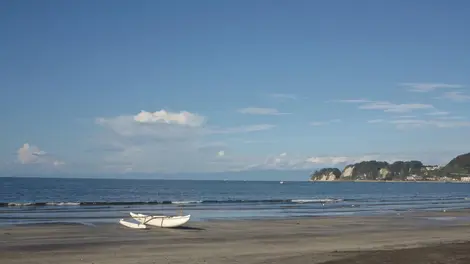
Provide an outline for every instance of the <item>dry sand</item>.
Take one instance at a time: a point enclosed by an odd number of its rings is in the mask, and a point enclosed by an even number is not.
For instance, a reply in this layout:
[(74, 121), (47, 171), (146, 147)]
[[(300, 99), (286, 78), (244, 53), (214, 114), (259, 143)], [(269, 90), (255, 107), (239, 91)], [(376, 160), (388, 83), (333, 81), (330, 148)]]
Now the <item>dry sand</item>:
[[(0, 229), (0, 264), (30, 263), (67, 264), (80, 263), (111, 264), (134, 263), (204, 263), (208, 264), (221, 263), (284, 263), (288, 264), (305, 263), (327, 263), (331, 264), (350, 263), (470, 263), (470, 243), (466, 243), (470, 236), (470, 213), (465, 211), (457, 212), (408, 214), (404, 216), (350, 217), (331, 217), (272, 220), (190, 222), (187, 228), (138, 230), (126, 228), (118, 224), (104, 224), (93, 226), (56, 224), (4, 227)], [(423, 216), (449, 216), (469, 217), (458, 221), (424, 220)]]

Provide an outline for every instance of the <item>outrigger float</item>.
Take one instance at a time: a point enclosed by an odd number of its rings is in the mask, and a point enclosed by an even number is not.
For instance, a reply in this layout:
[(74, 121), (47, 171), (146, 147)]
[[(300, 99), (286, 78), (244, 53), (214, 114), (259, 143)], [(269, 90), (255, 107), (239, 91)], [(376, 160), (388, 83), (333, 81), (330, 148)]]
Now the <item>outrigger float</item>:
[(191, 216), (189, 215), (162, 216), (156, 216), (148, 215), (137, 213), (130, 212), (130, 215), (135, 222), (128, 220), (120, 219), (119, 223), (129, 228), (140, 229), (147, 229), (147, 225), (150, 226), (165, 228), (172, 228), (181, 226), (185, 224), (189, 221)]

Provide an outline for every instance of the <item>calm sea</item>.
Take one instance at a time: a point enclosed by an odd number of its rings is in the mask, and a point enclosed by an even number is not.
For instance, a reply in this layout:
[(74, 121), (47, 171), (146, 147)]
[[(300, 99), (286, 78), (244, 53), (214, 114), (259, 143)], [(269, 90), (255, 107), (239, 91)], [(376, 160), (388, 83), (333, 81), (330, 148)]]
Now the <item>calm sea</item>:
[(214, 219), (238, 219), (288, 217), (307, 217), (331, 215), (366, 215), (415, 211), (461, 209), (470, 208), (470, 184), (444, 183), (419, 183), (321, 182), (265, 182), (243, 181), (200, 181), (172, 180), (126, 180), (104, 179), (55, 179), (33, 178), (0, 178), (0, 225), (26, 223), (67, 222), (76, 222), (90, 224), (102, 222), (116, 222), (121, 218), (128, 218), (130, 211), (151, 214), (180, 214), (181, 212), (192, 215), (192, 221), (202, 221)]

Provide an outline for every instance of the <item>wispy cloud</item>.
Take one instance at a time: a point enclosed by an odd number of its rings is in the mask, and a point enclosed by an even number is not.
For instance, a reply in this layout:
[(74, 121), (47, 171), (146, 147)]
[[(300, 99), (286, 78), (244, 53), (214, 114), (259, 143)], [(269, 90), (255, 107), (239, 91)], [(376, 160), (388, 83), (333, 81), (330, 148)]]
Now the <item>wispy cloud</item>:
[(432, 109), (435, 107), (429, 104), (413, 103), (397, 104), (386, 101), (375, 101), (364, 99), (347, 99), (345, 100), (335, 100), (336, 102), (347, 103), (352, 103), (359, 104), (358, 109), (375, 110), (381, 110), (385, 112), (402, 113), (411, 112), (415, 110)]
[(433, 91), (439, 89), (450, 89), (461, 88), (464, 86), (459, 84), (438, 83), (402, 83), (399, 85), (407, 87), (409, 91), (414, 92), (428, 92)]
[(403, 115), (395, 117), (396, 118), (404, 119), (411, 118), (416, 118), (416, 116), (414, 115)]
[(339, 100), (331, 100), (327, 102), (332, 102), (349, 103), (363, 103), (374, 102), (366, 99), (341, 99)]
[(274, 143), (274, 141), (264, 140), (241, 140), (242, 143), (247, 144), (264, 144), (268, 143), (270, 144)]
[(435, 116), (442, 116), (449, 115), (450, 113), (446, 111), (433, 111), (435, 112), (426, 113), (426, 115)]
[(376, 160), (380, 160), (389, 162), (393, 162), (399, 160), (410, 160), (414, 158), (404, 154), (394, 153), (384, 154), (383, 152), (379, 154), (346, 155), (316, 156), (298, 156), (285, 153), (269, 156), (265, 159), (263, 163), (254, 164), (249, 167), (252, 169), (256, 168), (261, 169), (312, 169), (317, 168), (320, 166), (344, 166), (348, 164), (352, 164), (363, 161)]
[(428, 104), (415, 103), (407, 104), (396, 104), (384, 101), (383, 102), (377, 101), (378, 102), (373, 102), (364, 104), (360, 106), (359, 105), (359, 109), (378, 110), (382, 110), (385, 112), (403, 113), (407, 112), (411, 112), (415, 110), (426, 109), (432, 109), (433, 107), (432, 105)]
[(374, 120), (369, 120), (368, 123), (386, 123), (394, 125), (396, 128), (401, 129), (419, 128), (426, 127), (449, 128), (464, 127), (470, 127), (470, 121), (455, 121), (459, 119), (450, 118), (444, 117), (445, 118), (429, 119), (431, 120), (423, 119), (402, 119), (386, 120), (380, 119), (382, 120), (375, 122), (371, 122)]
[(208, 131), (209, 134), (226, 134), (239, 133), (254, 132), (258, 131), (269, 130), (274, 128), (277, 126), (270, 124), (258, 124), (256, 125), (252, 125), (234, 127), (224, 128), (217, 129), (219, 128), (214, 128)]
[(447, 92), (445, 93), (440, 97), (437, 98), (444, 99), (448, 99), (457, 102), (463, 102), (470, 101), (470, 95), (464, 94), (463, 92), (457, 91), (453, 91), (451, 92)]
[(366, 122), (371, 123), (381, 123), (386, 121), (383, 119), (372, 119), (374, 120), (369, 120)]
[[(231, 149), (222, 145), (223, 142), (213, 142), (213, 136), (220, 135), (251, 133), (268, 130), (276, 126), (269, 124), (256, 124), (231, 127), (222, 127), (211, 125), (206, 117), (186, 111), (174, 112), (161, 110), (154, 112), (143, 111), (135, 115), (126, 115), (104, 118), (96, 118), (96, 124), (105, 129), (99, 130), (104, 134), (100, 139), (101, 144), (113, 144), (120, 147), (113, 150), (98, 152), (102, 155), (100, 161), (100, 169), (111, 172), (184, 172), (228, 170), (241, 165), (234, 161), (230, 161), (233, 155), (227, 155)], [(181, 166), (183, 160), (185, 165)]]
[(310, 123), (310, 125), (315, 126), (320, 126), (334, 123), (338, 123), (342, 121), (339, 119), (331, 119), (333, 120), (323, 121), (315, 121)]
[(287, 113), (279, 112), (277, 109), (273, 108), (266, 108), (252, 107), (248, 107), (246, 108), (238, 109), (237, 111), (240, 113), (244, 114), (259, 115), (286, 115), (291, 113)]
[(275, 93), (271, 93), (273, 94), (269, 94), (270, 97), (280, 99), (289, 99), (293, 100), (298, 99), (298, 96), (294, 94)]
[(447, 120), (462, 120), (467, 118), (460, 116), (439, 116), (435, 118), (438, 118), (436, 119)]
[[(309, 163), (317, 165), (317, 164), (334, 166), (352, 164), (363, 161), (368, 161), (372, 160), (385, 161), (391, 163), (397, 161), (410, 160), (414, 160), (418, 159), (428, 164), (442, 164), (443, 162), (447, 163), (455, 154), (452, 150), (451, 154), (444, 150), (436, 151), (429, 150), (425, 151), (422, 150), (418, 152), (409, 152), (404, 153), (396, 152), (388, 152), (380, 151), (380, 153), (365, 153), (361, 154), (351, 155), (321, 156), (315, 156), (311, 157), (306, 160)], [(440, 158), (430, 158), (436, 156)]]

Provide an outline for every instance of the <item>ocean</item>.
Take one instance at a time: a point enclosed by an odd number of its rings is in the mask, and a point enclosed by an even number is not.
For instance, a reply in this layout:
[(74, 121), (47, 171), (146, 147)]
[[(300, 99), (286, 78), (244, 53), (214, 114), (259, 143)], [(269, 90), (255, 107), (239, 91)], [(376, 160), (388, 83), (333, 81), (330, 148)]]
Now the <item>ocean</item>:
[(464, 209), (470, 208), (470, 184), (456, 183), (380, 182), (294, 182), (242, 181), (140, 180), (108, 179), (0, 178), (0, 225), (46, 223), (81, 223), (85, 224), (116, 223), (122, 218), (129, 218), (129, 211), (150, 214), (191, 214), (191, 221), (207, 221), (215, 219), (249, 219), (354, 215), (396, 214), (401, 212)]

